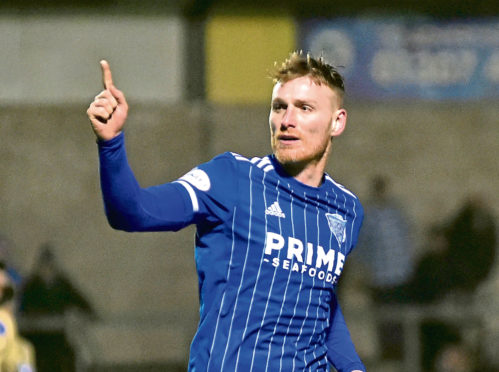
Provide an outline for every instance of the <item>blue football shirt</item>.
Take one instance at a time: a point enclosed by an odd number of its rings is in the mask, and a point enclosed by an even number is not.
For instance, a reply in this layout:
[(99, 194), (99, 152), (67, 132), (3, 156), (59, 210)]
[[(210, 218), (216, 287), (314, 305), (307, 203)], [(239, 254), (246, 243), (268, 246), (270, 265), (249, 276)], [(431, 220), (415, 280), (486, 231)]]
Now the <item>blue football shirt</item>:
[(197, 167), (174, 182), (143, 189), (138, 184), (126, 161), (123, 135), (100, 144), (101, 178), (103, 195), (108, 217), (114, 227), (132, 231), (176, 230), (192, 223), (197, 225), (195, 256), (199, 282), (200, 322), (191, 346), (189, 371), (327, 371), (329, 362), (340, 371), (365, 370), (356, 353), (335, 296), (335, 288), (348, 255), (356, 243), (363, 216), (363, 210), (358, 198), (326, 174), (320, 188), (307, 186), (286, 174), (273, 155), (250, 159), (234, 153), (225, 153)]

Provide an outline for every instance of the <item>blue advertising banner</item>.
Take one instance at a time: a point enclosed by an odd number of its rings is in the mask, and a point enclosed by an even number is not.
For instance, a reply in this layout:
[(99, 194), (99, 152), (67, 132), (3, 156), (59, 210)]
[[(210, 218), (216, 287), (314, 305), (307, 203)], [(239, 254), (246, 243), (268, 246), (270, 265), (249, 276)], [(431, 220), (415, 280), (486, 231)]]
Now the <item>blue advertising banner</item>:
[(353, 98), (374, 99), (470, 100), (499, 98), (499, 19), (448, 21), (437, 21), (420, 18), (341, 18), (332, 20), (307, 20), (300, 24), (300, 48), (315, 55), (323, 55), (327, 61), (337, 66), (341, 66), (340, 71), (345, 77), (348, 96)]

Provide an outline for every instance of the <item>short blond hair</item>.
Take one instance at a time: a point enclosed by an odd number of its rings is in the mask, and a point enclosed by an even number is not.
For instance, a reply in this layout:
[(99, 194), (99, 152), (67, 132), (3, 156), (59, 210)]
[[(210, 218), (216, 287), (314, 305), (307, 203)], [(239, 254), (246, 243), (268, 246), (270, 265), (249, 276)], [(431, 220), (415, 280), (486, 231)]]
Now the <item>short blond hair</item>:
[(274, 84), (287, 82), (294, 79), (305, 76), (309, 76), (316, 84), (320, 85), (324, 84), (328, 86), (337, 93), (340, 99), (343, 99), (345, 89), (343, 76), (338, 72), (337, 68), (325, 62), (323, 57), (316, 58), (312, 57), (309, 53), (305, 54), (301, 51), (296, 51), (291, 53), (289, 57), (280, 65), (276, 62), (274, 71), (271, 72), (270, 76), (273, 80)]

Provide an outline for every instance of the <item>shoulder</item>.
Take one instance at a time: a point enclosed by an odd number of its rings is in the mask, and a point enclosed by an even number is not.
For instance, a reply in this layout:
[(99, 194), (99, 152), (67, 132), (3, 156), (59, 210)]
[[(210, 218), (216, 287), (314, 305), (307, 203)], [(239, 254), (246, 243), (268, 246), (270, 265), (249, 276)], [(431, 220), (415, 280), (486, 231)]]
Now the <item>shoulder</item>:
[(6, 309), (0, 308), (0, 336), (9, 331), (12, 330), (13, 326), (14, 326), (14, 322), (12, 314), (7, 310)]
[(350, 190), (343, 185), (335, 181), (333, 178), (326, 174), (325, 179), (331, 189), (345, 196), (346, 198), (355, 200), (356, 201), (360, 204), (359, 198)]
[(272, 171), (275, 169), (270, 155), (265, 156), (261, 157), (257, 156), (254, 156), (250, 158), (244, 156), (230, 151), (229, 155), (232, 156), (235, 161), (237, 161), (241, 168), (255, 168), (260, 170), (265, 173)]
[(236, 167), (239, 162), (246, 161), (246, 158), (238, 154), (231, 152), (224, 152), (214, 157), (210, 160), (197, 166), (197, 167), (193, 169), (203, 169), (213, 171), (219, 169), (227, 171), (228, 169), (232, 169)]
[(178, 179), (177, 182), (181, 183), (186, 182), (193, 186), (200, 191), (207, 191), (211, 189), (215, 180), (225, 178), (229, 173), (235, 171), (234, 157), (229, 154), (231, 153), (224, 153), (215, 157), (208, 161), (197, 166)]
[(337, 197), (335, 199), (344, 200), (345, 204), (349, 204), (349, 205), (353, 206), (354, 213), (357, 215), (364, 215), (364, 209), (357, 195), (343, 185), (337, 182), (332, 178), (328, 175), (326, 175), (327, 189), (331, 191)]
[(234, 152), (226, 152), (216, 156), (209, 161), (198, 165), (178, 180), (185, 181), (202, 191), (209, 191), (214, 185), (218, 184), (224, 188), (228, 187), (231, 182), (236, 182), (239, 176), (243, 177), (247, 177), (250, 167), (266, 173), (274, 168), (269, 156), (261, 157), (255, 157), (249, 158)]
[(210, 161), (200, 166), (201, 167), (210, 166), (215, 166), (218, 168), (222, 168), (226, 171), (228, 165), (234, 169), (244, 169), (252, 167), (255, 167), (265, 172), (267, 172), (274, 169), (274, 166), (269, 155), (261, 157), (257, 156), (251, 157), (252, 158), (233, 152), (225, 152), (215, 157)]
[(4, 349), (8, 343), (8, 340), (14, 336), (15, 332), (15, 324), (12, 316), (9, 311), (4, 309), (0, 309), (0, 350)]

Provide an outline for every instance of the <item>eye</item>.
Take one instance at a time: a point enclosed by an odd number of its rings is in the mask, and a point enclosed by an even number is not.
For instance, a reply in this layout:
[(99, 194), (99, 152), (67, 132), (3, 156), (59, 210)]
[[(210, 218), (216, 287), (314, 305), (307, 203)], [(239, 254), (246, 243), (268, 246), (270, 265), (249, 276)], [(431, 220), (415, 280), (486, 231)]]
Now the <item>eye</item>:
[(300, 105), (302, 106), (300, 107), (302, 111), (312, 111), (313, 109), (313, 107), (307, 104), (302, 104), (304, 105)]
[(274, 111), (278, 111), (286, 108), (284, 104), (280, 102), (274, 102), (272, 106), (272, 110)]

